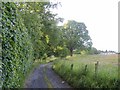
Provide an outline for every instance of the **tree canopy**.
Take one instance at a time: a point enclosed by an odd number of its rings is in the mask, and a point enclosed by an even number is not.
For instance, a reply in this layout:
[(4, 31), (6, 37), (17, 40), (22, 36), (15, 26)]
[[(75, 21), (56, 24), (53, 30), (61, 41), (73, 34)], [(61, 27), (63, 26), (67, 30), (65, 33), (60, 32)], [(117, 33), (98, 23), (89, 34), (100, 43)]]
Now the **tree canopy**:
[(77, 49), (82, 50), (86, 48), (90, 48), (92, 46), (92, 42), (90, 37), (88, 33), (88, 30), (86, 30), (86, 27), (84, 23), (77, 22), (73, 20), (69, 20), (68, 23), (64, 24), (63, 29), (63, 37), (65, 41), (66, 45), (70, 52), (71, 57), (73, 54), (73, 50)]

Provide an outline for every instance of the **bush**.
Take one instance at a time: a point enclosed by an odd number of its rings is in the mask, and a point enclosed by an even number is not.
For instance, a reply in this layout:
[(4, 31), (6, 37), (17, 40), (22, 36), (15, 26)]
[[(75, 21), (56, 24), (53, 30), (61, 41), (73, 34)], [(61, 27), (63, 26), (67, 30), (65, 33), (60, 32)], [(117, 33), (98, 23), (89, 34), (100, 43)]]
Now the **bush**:
[(68, 49), (64, 47), (62, 48), (57, 48), (57, 50), (55, 52), (55, 56), (58, 57), (64, 58), (65, 57), (68, 55)]

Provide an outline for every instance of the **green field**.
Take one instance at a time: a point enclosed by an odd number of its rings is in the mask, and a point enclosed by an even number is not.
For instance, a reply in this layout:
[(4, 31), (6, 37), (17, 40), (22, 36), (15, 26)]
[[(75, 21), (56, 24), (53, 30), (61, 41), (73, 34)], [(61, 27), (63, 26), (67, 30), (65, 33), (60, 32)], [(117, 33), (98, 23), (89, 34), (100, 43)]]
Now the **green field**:
[[(114, 55), (116, 54), (112, 55), (75, 55), (72, 57), (67, 57), (67, 58), (63, 60), (59, 60), (54, 63), (53, 68), (55, 71), (57, 73), (65, 80), (71, 85), (74, 87), (79, 88), (83, 87), (92, 88), (114, 88), (119, 86), (118, 81), (118, 55)], [(97, 64), (95, 69), (95, 65), (97, 61), (99, 62), (98, 65)], [(73, 63), (73, 69), (71, 66)]]

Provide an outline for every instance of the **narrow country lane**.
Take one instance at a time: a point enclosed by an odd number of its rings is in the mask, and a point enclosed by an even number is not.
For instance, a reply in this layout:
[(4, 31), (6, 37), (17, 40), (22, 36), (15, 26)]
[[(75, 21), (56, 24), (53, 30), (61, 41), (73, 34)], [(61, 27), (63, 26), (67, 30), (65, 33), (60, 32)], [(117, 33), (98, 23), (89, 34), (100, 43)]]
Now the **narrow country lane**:
[(52, 69), (52, 63), (47, 63), (49, 64), (43, 64), (41, 65), (32, 72), (32, 73), (28, 78), (25, 83), (25, 88), (73, 88), (70, 86), (59, 77)]

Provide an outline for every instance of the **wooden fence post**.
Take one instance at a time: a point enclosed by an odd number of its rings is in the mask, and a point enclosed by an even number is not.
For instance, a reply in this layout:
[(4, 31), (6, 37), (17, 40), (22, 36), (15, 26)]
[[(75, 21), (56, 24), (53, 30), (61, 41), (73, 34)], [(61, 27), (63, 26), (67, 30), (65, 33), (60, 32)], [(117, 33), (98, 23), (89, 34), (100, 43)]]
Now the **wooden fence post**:
[(95, 64), (95, 78), (97, 76), (98, 70), (99, 61), (98, 60)]
[(85, 73), (87, 70), (87, 65), (85, 65)]
[(71, 71), (73, 68), (73, 64), (71, 64)]
[(83, 74), (84, 75), (86, 76), (87, 72), (87, 64), (86, 64), (84, 69)]

